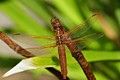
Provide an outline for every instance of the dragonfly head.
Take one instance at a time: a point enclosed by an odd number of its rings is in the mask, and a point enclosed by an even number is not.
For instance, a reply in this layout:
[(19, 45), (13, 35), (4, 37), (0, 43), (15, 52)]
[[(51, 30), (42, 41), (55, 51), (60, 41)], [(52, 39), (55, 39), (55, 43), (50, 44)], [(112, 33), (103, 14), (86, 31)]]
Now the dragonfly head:
[(55, 17), (51, 19), (51, 23), (53, 27), (54, 31), (60, 30), (63, 31), (63, 27), (58, 18), (56, 17)]

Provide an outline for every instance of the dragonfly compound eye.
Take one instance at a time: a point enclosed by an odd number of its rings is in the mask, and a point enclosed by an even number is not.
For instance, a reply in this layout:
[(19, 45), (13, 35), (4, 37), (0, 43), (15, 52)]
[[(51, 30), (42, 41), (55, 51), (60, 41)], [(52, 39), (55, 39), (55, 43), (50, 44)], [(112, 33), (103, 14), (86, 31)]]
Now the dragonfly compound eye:
[(53, 27), (54, 30), (61, 29), (62, 29), (62, 26), (58, 18), (56, 17), (55, 17), (51, 19), (51, 23)]

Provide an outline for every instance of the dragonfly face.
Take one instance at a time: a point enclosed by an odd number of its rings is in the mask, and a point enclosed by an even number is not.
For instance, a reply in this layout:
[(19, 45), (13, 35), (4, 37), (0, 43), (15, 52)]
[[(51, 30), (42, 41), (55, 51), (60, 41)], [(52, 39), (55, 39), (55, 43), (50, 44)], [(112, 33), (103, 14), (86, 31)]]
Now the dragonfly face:
[(64, 29), (58, 18), (54, 17), (51, 21), (52, 27), (53, 25), (54, 32), (60, 31), (64, 31)]

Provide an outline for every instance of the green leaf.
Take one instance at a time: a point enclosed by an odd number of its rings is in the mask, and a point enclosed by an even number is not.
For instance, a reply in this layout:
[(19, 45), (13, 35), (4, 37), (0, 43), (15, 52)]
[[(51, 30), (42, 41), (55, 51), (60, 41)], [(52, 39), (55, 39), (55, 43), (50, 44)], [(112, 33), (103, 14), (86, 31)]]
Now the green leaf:
[[(4, 73), (3, 77), (9, 76), (9, 75), (24, 71), (33, 69), (42, 68), (51, 67), (55, 67), (59, 65), (59, 62), (58, 55), (54, 53), (46, 56), (39, 56), (31, 58), (25, 59), (24, 59), (13, 68), (5, 74)], [(120, 60), (120, 52), (118, 51), (114, 52), (104, 51), (83, 51), (84, 55), (86, 58), (88, 62), (102, 61), (107, 60), (111, 60), (115, 61), (116, 60)], [(73, 59), (70, 53), (67, 53), (67, 63), (69, 66), (77, 62), (75, 60), (74, 57)]]
[[(115, 11), (116, 17), (118, 21), (118, 22), (120, 26), (120, 15), (119, 17), (120, 13), (120, 9), (116, 9)], [(118, 27), (120, 27), (119, 25)]]
[(91, 51), (83, 51), (83, 53), (86, 58), (88, 62), (102, 61), (111, 60), (120, 60), (120, 51), (93, 51), (89, 50)]
[(69, 17), (73, 22), (74, 23), (79, 24), (82, 20), (80, 17), (82, 16), (79, 16), (80, 14), (77, 9), (76, 7), (77, 7), (75, 3), (74, 2), (76, 1), (67, 1), (69, 2), (62, 0), (59, 2), (59, 0), (55, 0), (54, 2), (53, 0), (53, 3), (57, 9), (61, 11), (62, 15), (63, 13), (64, 15)]

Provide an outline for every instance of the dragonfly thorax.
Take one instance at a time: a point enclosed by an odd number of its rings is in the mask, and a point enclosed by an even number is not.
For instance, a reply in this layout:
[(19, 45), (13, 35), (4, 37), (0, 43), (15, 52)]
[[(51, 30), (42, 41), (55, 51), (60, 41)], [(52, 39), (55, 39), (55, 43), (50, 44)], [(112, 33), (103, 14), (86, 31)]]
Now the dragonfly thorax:
[(65, 44), (65, 39), (61, 36), (57, 36), (56, 39), (56, 43), (57, 45), (61, 45)]

